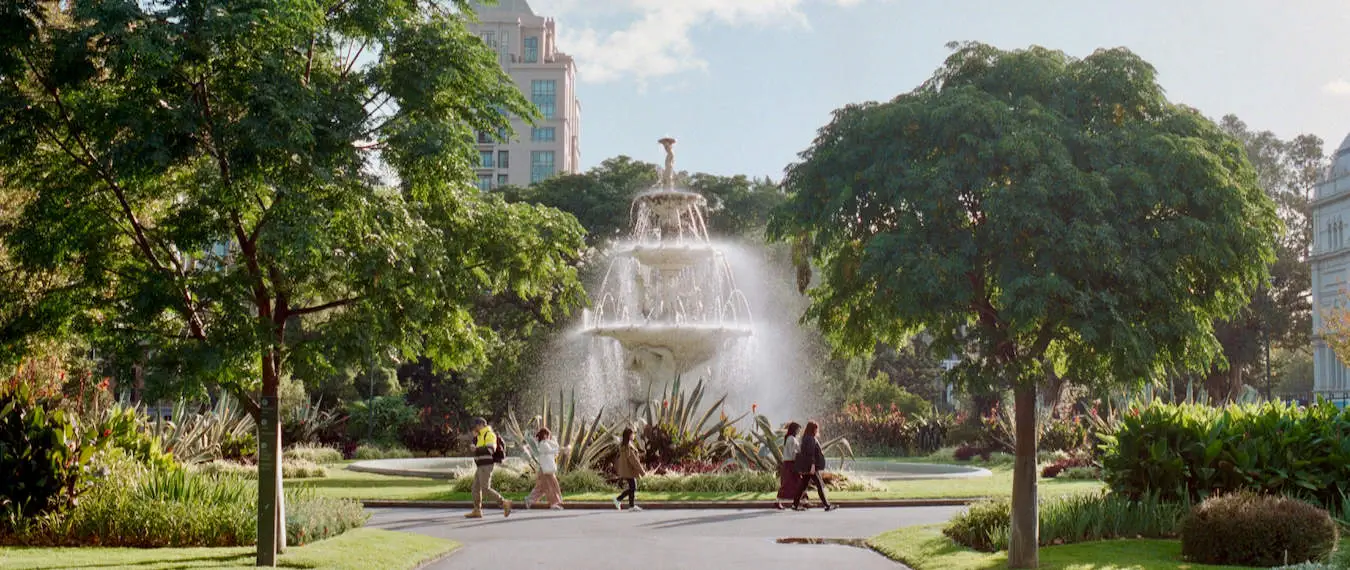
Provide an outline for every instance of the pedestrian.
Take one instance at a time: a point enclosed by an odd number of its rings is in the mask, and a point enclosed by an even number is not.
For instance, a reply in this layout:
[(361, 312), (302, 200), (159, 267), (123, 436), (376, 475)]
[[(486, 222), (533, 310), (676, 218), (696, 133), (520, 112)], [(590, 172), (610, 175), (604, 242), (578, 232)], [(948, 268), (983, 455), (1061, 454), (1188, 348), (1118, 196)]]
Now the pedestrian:
[(799, 452), (800, 442), (798, 436), (801, 426), (798, 422), (793, 421), (786, 425), (786, 433), (782, 450), (782, 459), (779, 466), (779, 479), (780, 483), (775, 502), (775, 507), (779, 510), (784, 510), (784, 501), (790, 499), (796, 501), (801, 494), (800, 477), (794, 467), (794, 461)]
[(814, 483), (817, 489), (818, 495), (825, 511), (833, 511), (839, 506), (828, 502), (820, 473), (826, 468), (826, 460), (818, 440), (819, 426), (816, 421), (809, 421), (804, 429), (799, 448), (794, 460), (794, 468), (800, 475), (800, 495), (794, 499), (793, 510), (805, 510), (800, 504), (800, 499), (805, 496), (810, 484)]
[(629, 509), (633, 511), (642, 511), (641, 507), (635, 505), (635, 499), (637, 479), (643, 474), (644, 470), (636, 449), (633, 444), (634, 431), (630, 426), (622, 432), (620, 447), (616, 463), (616, 471), (621, 484), (625, 485), (626, 489), (617, 497), (613, 501), (616, 509), (622, 510), (622, 502), (625, 496), (628, 500)]
[(563, 510), (560, 486), (557, 476), (557, 467), (556, 456), (561, 452), (565, 452), (569, 448), (559, 446), (551, 437), (551, 431), (546, 427), (542, 427), (536, 434), (537, 445), (536, 445), (539, 470), (535, 487), (527, 497), (525, 503), (527, 509), (540, 498), (546, 499), (551, 510)]
[(465, 518), (483, 518), (482, 507), (484, 493), (494, 497), (503, 510), (504, 517), (510, 517), (512, 506), (511, 502), (503, 498), (501, 494), (491, 488), (491, 478), (496, 464), (504, 460), (504, 446), (485, 419), (480, 417), (473, 420), (473, 429), (476, 439), (474, 458), (476, 469), (472, 489), (473, 509)]

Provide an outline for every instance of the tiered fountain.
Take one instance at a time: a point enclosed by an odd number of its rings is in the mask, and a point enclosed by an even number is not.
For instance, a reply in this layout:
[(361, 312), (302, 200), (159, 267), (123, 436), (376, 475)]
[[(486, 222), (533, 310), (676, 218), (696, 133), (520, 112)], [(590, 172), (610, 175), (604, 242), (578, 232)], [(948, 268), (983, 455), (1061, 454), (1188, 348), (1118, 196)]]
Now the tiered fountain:
[[(716, 359), (752, 334), (749, 306), (744, 295), (736, 287), (730, 267), (721, 251), (710, 243), (705, 218), (707, 200), (699, 194), (674, 188), (674, 139), (667, 137), (659, 140), (666, 152), (665, 167), (658, 187), (634, 197), (630, 211), (634, 228), (628, 240), (617, 243), (611, 264), (595, 296), (595, 310), (584, 313), (582, 334), (594, 338), (600, 350), (592, 350), (591, 376), (624, 376), (622, 383), (610, 378), (597, 378), (611, 403), (622, 398), (637, 404), (649, 393), (660, 393), (670, 381)], [(701, 376), (715, 383), (720, 371), (711, 367)]]

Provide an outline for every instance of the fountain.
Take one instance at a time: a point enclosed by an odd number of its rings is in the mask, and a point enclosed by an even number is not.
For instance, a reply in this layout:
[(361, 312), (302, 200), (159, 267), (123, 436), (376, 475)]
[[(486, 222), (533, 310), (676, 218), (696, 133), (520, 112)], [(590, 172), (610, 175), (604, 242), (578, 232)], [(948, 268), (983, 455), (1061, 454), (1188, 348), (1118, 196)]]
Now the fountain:
[(715, 359), (720, 353), (735, 352), (736, 344), (752, 335), (749, 304), (735, 283), (732, 270), (721, 250), (710, 242), (705, 217), (708, 201), (700, 194), (674, 188), (674, 138), (659, 139), (666, 152), (665, 167), (658, 187), (635, 196), (629, 209), (633, 229), (628, 239), (617, 244), (608, 270), (595, 296), (595, 308), (584, 313), (581, 334), (594, 338), (601, 346), (592, 355), (609, 355), (621, 363), (621, 371), (612, 366), (591, 366), (595, 375), (625, 374), (627, 383), (606, 382), (611, 402), (620, 391), (630, 404), (643, 401), (649, 390), (657, 394), (671, 381)]

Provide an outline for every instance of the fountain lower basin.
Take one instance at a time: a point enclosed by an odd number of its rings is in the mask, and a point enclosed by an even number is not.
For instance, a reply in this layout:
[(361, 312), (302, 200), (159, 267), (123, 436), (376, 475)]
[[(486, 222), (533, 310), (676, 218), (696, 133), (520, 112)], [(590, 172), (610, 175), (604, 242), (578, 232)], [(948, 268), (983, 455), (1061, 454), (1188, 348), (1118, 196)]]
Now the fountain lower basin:
[(668, 244), (652, 245), (646, 245), (638, 244), (615, 251), (615, 257), (626, 257), (636, 259), (641, 265), (663, 269), (682, 269), (717, 257), (719, 253), (715, 248), (707, 244), (688, 244), (672, 245)]

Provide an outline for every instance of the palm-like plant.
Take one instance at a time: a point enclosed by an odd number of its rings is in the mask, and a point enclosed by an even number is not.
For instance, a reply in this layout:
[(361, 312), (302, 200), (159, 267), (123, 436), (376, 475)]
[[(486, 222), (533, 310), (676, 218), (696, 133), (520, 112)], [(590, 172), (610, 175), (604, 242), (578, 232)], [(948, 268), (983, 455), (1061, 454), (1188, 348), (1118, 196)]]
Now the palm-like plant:
[(170, 419), (166, 420), (157, 415), (148, 422), (149, 432), (159, 439), (164, 450), (171, 453), (178, 461), (186, 463), (201, 463), (221, 458), (221, 443), (228, 438), (241, 438), (253, 431), (255, 424), (252, 419), (232, 398), (222, 395), (211, 410), (204, 412), (195, 412), (186, 402), (180, 401), (174, 405)]
[[(755, 415), (755, 428), (750, 434), (750, 439), (736, 441), (733, 449), (735, 458), (751, 469), (773, 471), (782, 460), (783, 439), (786, 433), (786, 429), (775, 429), (765, 415)], [(840, 467), (844, 466), (846, 460), (854, 459), (854, 453), (850, 443), (843, 435), (821, 442), (822, 452), (827, 456), (837, 454), (840, 461)]]
[[(673, 464), (687, 458), (712, 458), (735, 457), (736, 447), (743, 439), (736, 437), (722, 437), (725, 431), (745, 417), (749, 413), (730, 419), (723, 411), (725, 395), (705, 408), (700, 407), (707, 391), (702, 380), (689, 392), (681, 391), (681, 381), (678, 376), (658, 400), (649, 397), (639, 411), (642, 423), (640, 446), (649, 463)], [(719, 418), (713, 423), (714, 415)]]
[(547, 399), (543, 402), (541, 412), (529, 420), (528, 433), (516, 417), (513, 410), (509, 410), (506, 424), (507, 436), (516, 440), (516, 445), (522, 452), (527, 460), (537, 469), (538, 461), (533, 444), (535, 432), (542, 427), (548, 427), (558, 443), (564, 450), (557, 458), (558, 474), (565, 474), (578, 469), (593, 469), (611, 453), (616, 443), (612, 437), (604, 437), (610, 431), (608, 426), (602, 423), (603, 409), (588, 424), (583, 417), (578, 422), (576, 396), (574, 391), (569, 395), (560, 391), (559, 409), (556, 413)]

